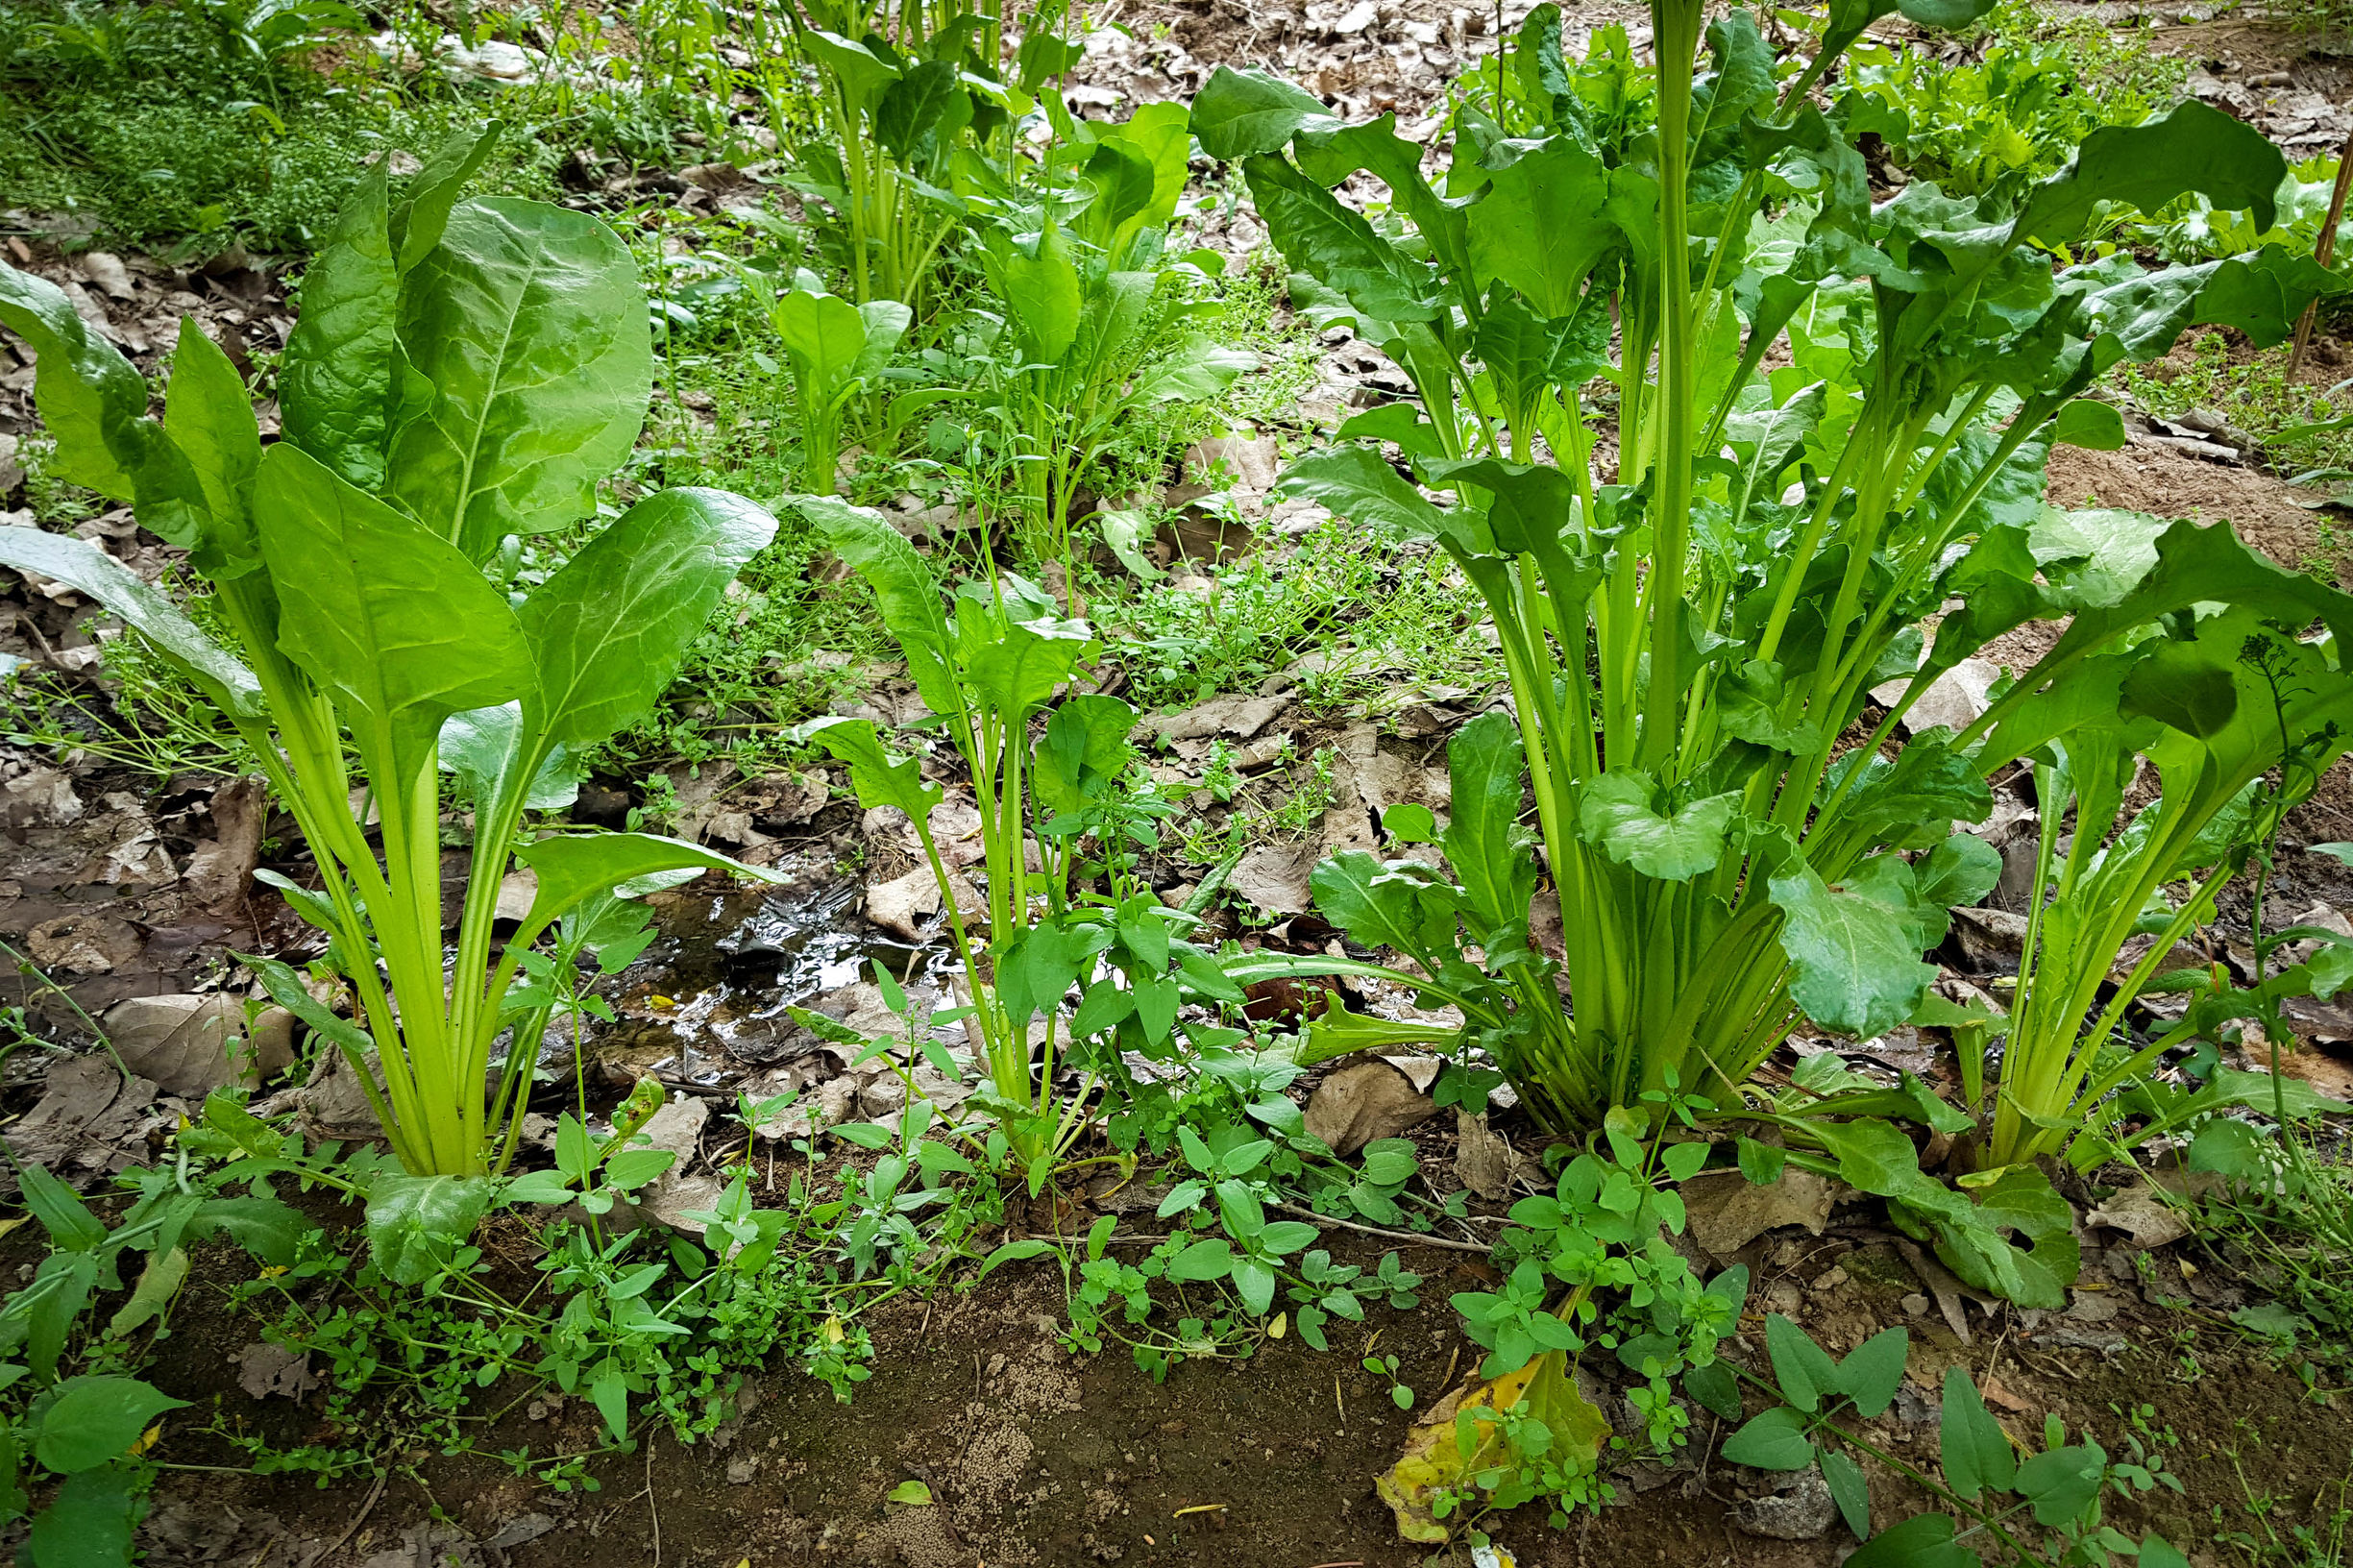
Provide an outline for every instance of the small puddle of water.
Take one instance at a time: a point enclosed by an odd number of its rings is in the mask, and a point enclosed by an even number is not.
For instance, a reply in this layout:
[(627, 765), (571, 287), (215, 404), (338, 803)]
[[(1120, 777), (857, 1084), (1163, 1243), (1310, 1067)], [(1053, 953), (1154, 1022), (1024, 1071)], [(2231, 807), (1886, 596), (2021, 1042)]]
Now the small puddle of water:
[(650, 1072), (674, 1083), (720, 1090), (771, 1062), (803, 1054), (806, 1033), (785, 1011), (870, 978), (870, 965), (878, 966), (910, 990), (931, 986), (955, 961), (945, 944), (915, 945), (879, 931), (855, 913), (858, 884), (833, 876), (829, 865), (789, 885), (715, 895), (681, 892), (650, 896), (660, 937), (608, 992), (619, 1020), (591, 1027), (588, 1052), (604, 1077), (618, 1084)]

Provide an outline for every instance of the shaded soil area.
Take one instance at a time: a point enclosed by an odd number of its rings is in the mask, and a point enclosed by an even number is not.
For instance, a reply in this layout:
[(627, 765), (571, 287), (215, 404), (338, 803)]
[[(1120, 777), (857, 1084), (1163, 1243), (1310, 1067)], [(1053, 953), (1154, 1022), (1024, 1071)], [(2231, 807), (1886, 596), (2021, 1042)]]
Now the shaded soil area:
[[(738, 1417), (691, 1448), (661, 1433), (640, 1449), (592, 1460), (600, 1490), (564, 1496), (517, 1479), (492, 1458), (412, 1456), (374, 1490), (356, 1478), (321, 1492), (307, 1478), (166, 1474), (147, 1531), (153, 1564), (274, 1559), (325, 1568), (442, 1564), (611, 1568), (838, 1563), (958, 1568), (1159, 1563), (1406, 1568), (1429, 1553), (1399, 1541), (1371, 1480), (1393, 1461), (1412, 1421), (1359, 1363), (1367, 1351), (1394, 1356), (1424, 1409), (1477, 1364), (1442, 1296), (1479, 1284), (1480, 1266), (1427, 1251), (1407, 1261), (1431, 1271), (1420, 1311), (1373, 1311), (1320, 1355), (1289, 1337), (1244, 1360), (1187, 1363), (1157, 1384), (1116, 1354), (1076, 1358), (1060, 1345), (1062, 1293), (1051, 1273), (1006, 1270), (972, 1290), (895, 1303), (871, 1317), (877, 1370), (846, 1407), (797, 1369), (760, 1375), (737, 1398)], [(1907, 1384), (1885, 1417), (1854, 1429), (1898, 1459), (1932, 1466), (1945, 1368), (1966, 1366), (2006, 1428), (2032, 1442), (2050, 1414), (2121, 1457), (2135, 1436), (2181, 1479), (2185, 1492), (2109, 1511), (2120, 1529), (2162, 1531), (2203, 1562), (2235, 1560), (2212, 1542), (2218, 1528), (2243, 1528), (2253, 1496), (2275, 1499), (2274, 1529), (2327, 1522), (2347, 1478), (2353, 1416), (2218, 1321), (2234, 1288), (2169, 1255), (2097, 1254), (2069, 1313), (1968, 1312), (1972, 1343), (1904, 1298), (1921, 1288), (1892, 1247), (1866, 1225), (1836, 1225), (1825, 1237), (1767, 1237), (1746, 1250), (1760, 1279), (1732, 1358), (1763, 1374), (1760, 1311), (1787, 1311), (1842, 1352), (1893, 1322), (1912, 1331)], [(1701, 1411), (1691, 1446), (1673, 1466), (1621, 1466), (1618, 1502), (1553, 1530), (1534, 1508), (1489, 1525), (1523, 1565), (1679, 1564), (1831, 1565), (1854, 1544), (1841, 1525), (1787, 1541), (1752, 1530), (1788, 1517), (1766, 1502), (1773, 1478), (1723, 1464), (1711, 1453), (1725, 1427)], [(161, 1457), (188, 1464), (228, 1460), (199, 1425), (270, 1433), (281, 1441), (333, 1439), (282, 1399), (258, 1405), (237, 1388), (233, 1362), (254, 1331), (192, 1291), (157, 1381), (198, 1407), (174, 1425)], [(598, 1420), (583, 1401), (554, 1400), (543, 1422), (513, 1415), (477, 1439), (483, 1454), (527, 1443), (543, 1454), (595, 1448)], [(1875, 1465), (1874, 1506), (1882, 1527), (1924, 1505), (1909, 1484)], [(927, 1484), (933, 1507), (886, 1501), (906, 1481)]]

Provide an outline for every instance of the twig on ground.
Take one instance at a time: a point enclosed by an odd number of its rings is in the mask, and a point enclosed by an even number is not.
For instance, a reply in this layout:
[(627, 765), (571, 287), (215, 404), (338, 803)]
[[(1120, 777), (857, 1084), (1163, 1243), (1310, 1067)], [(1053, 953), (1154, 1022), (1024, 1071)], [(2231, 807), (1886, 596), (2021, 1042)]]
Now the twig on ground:
[(1401, 1245), (1434, 1247), (1485, 1257), (1493, 1251), (1492, 1247), (1484, 1244), (1383, 1229), (1319, 1213), (1310, 1209), (1278, 1200), (1272, 1207), (1323, 1224), (1385, 1239)]
[(380, 1473), (360, 1508), (337, 1538), (314, 1551), (304, 1561), (301, 1568), (312, 1568), (328, 1556), (339, 1551), (356, 1532), (368, 1517), (384, 1490), (388, 1477)]

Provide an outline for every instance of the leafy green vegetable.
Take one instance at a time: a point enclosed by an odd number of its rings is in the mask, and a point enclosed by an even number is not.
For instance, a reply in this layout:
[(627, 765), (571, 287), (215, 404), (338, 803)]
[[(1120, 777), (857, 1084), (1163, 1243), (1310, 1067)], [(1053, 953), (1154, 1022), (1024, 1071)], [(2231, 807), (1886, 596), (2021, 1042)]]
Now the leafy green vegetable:
[[(698, 489), (644, 499), (525, 597), (483, 571), (503, 537), (578, 524), (592, 514), (595, 486), (626, 455), (644, 417), (651, 369), (644, 299), (621, 241), (595, 217), (525, 202), (457, 199), (489, 142), (470, 135), (440, 153), (395, 205), (380, 169), (364, 180), (314, 263), (282, 375), (286, 438), (264, 452), (235, 372), (188, 328), (159, 425), (135, 371), (87, 332), (54, 287), (0, 267), (0, 319), (37, 348), (41, 399), (65, 471), (133, 503), (141, 522), (188, 551), (237, 647), (233, 653), (93, 547), (26, 528), (0, 529), (0, 561), (71, 581), (121, 616), (213, 699), (253, 748), (318, 859), (324, 888), (288, 894), (332, 938), (331, 955), (353, 982), (366, 1027), (346, 1023), (301, 995), (305, 1017), (348, 1054), (403, 1163), (417, 1180), (473, 1178), (504, 1164), (522, 1114), (522, 1067), (533, 1060), (551, 998), (513, 985), (533, 939), (569, 910), (649, 874), (742, 867), (691, 846), (637, 837), (551, 840), (522, 852), (542, 874), (531, 924), (492, 963), (497, 889), (521, 845), (526, 811), (569, 799), (568, 758), (649, 712), (732, 576), (774, 533), (773, 519), (740, 498)], [(445, 971), (440, 872), (441, 749), (475, 808), (474, 850), (453, 970)], [(415, 1257), (419, 1237), (464, 1234), (454, 1211), (382, 1222), (391, 1257)], [(485, 1091), (492, 1040), (513, 1030), (507, 1067)], [(257, 961), (266, 984), (295, 1006), (299, 981)], [(373, 845), (355, 801), (372, 802), (383, 842)]]

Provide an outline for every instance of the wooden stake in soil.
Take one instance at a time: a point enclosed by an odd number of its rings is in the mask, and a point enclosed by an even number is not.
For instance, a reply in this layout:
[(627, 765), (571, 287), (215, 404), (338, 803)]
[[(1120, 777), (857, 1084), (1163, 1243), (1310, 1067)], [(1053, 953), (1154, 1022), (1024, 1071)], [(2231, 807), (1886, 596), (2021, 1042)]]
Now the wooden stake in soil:
[[(2341, 155), (2327, 217), (2316, 242), (2315, 256), (2316, 261), (2324, 270), (2332, 264), (2337, 232), (2347, 203), (2349, 185), (2353, 185), (2353, 134), (2349, 134)], [(2288, 375), (2292, 388), (2307, 350), (2316, 316), (2317, 297), (2306, 306), (2297, 325)]]

